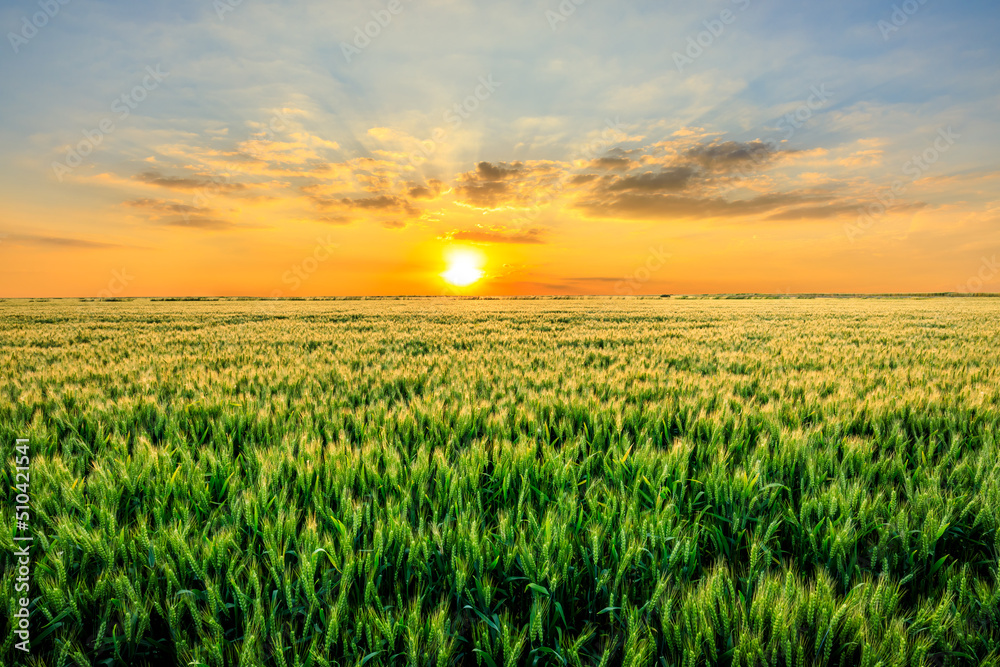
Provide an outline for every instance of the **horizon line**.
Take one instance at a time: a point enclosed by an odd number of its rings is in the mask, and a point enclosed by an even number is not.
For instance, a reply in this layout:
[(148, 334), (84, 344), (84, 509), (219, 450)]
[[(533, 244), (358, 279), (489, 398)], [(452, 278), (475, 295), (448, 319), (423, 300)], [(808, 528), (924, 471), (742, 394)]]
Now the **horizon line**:
[(160, 301), (266, 301), (273, 302), (290, 301), (384, 300), (427, 299), (482, 300), (591, 299), (647, 299), (692, 298), (770, 298), (775, 299), (790, 298), (1000, 298), (1000, 292), (799, 292), (795, 293), (743, 292), (720, 292), (715, 293), (659, 294), (637, 294), (633, 295), (593, 294), (566, 295), (560, 294), (514, 295), (331, 295), (274, 297), (238, 295), (178, 295), (160, 296), (146, 295), (105, 297), (93, 296), (16, 296), (0, 297), (0, 302), (11, 301), (40, 301), (77, 300), (87, 302), (122, 302), (139, 300)]

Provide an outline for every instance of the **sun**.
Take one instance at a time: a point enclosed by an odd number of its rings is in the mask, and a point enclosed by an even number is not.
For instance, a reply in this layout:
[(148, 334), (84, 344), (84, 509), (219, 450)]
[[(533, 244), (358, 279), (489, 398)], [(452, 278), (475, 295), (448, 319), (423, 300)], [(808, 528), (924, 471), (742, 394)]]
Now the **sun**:
[(454, 286), (464, 287), (472, 284), (483, 278), (485, 274), (481, 267), (484, 262), (483, 256), (478, 252), (467, 249), (456, 249), (451, 252), (447, 259), (447, 270), (440, 275), (445, 281)]

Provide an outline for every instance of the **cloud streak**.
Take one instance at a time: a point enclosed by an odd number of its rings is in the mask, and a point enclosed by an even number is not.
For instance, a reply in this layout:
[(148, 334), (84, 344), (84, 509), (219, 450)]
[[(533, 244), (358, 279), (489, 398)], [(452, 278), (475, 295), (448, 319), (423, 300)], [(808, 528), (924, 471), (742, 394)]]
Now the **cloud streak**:
[(76, 238), (39, 235), (10, 234), (5, 237), (0, 237), (5, 243), (10, 243), (14, 245), (31, 246), (54, 249), (83, 250), (126, 248), (133, 246)]
[(540, 244), (545, 243), (543, 236), (543, 230), (536, 228), (521, 230), (515, 230), (500, 228), (456, 230), (447, 234), (446, 238), (456, 241), (468, 241), (476, 243), (497, 244)]

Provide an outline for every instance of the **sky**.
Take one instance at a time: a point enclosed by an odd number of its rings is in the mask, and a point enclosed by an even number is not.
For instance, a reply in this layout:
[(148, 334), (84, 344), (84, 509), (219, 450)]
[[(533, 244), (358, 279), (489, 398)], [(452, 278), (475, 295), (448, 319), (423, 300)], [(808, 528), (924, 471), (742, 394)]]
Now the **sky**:
[(606, 0), (345, 0), (317, 3), (258, 0), (177, 0), (143, 3), (88, 0), (0, 0), (0, 297), (431, 295), (1000, 292), (1000, 7), (994, 1), (744, 0), (610, 2)]

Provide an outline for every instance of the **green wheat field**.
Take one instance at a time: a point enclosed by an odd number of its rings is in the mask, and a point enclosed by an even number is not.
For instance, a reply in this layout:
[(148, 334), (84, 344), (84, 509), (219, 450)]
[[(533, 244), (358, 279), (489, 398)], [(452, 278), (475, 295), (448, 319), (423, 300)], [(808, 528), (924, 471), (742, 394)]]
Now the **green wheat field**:
[[(673, 299), (641, 299), (76, 301), (0, 301), (0, 435), (3, 445), (1, 662), (5, 665), (361, 666), (390, 665), (865, 666), (1000, 665), (1000, 300), (984, 298), (872, 299)], [(15, 649), (15, 455), (15, 438), (30, 438), (31, 652)]]

